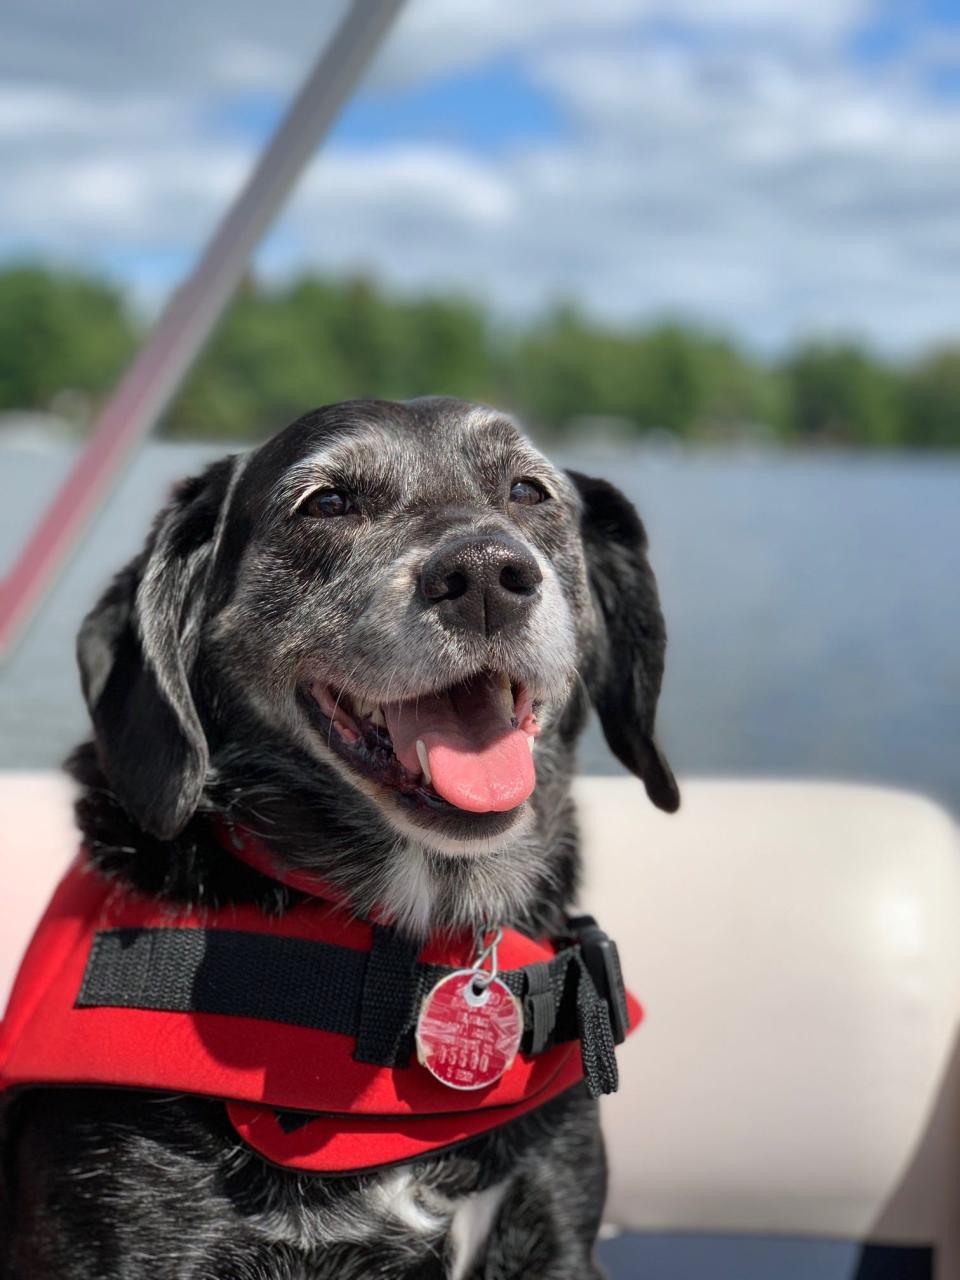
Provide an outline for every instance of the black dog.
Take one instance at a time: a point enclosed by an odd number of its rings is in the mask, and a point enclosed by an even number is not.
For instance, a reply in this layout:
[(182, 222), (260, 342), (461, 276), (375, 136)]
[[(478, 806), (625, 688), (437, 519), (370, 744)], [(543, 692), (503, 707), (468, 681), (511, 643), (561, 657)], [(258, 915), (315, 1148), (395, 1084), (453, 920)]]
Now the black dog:
[[(569, 789), (576, 740), (592, 700), (611, 748), (663, 810), (679, 805), (676, 783), (652, 736), (666, 639), (642, 524), (629, 502), (607, 482), (555, 470), (500, 413), (450, 400), (355, 402), (314, 411), (250, 454), (225, 459), (180, 486), (138, 557), (121, 571), (81, 629), (78, 655), (95, 734), (71, 759), (80, 829), (100, 870), (149, 894), (191, 904), (253, 903), (281, 912), (298, 894), (232, 859), (211, 835), (210, 816), (224, 816), (257, 834), (291, 867), (322, 875), (361, 915), (379, 907), (410, 935), (507, 923), (534, 936), (558, 934), (577, 887), (579, 850)], [(605, 1192), (605, 1166), (595, 1104), (580, 1089), (443, 1156), (369, 1175), (329, 1178), (277, 1169), (239, 1142), (218, 1101), (113, 1090), (25, 1091), (6, 1107), (0, 1274), (5, 1280), (312, 1277), (588, 1277)], [(492, 725), (503, 748), (494, 760), (482, 754)]]

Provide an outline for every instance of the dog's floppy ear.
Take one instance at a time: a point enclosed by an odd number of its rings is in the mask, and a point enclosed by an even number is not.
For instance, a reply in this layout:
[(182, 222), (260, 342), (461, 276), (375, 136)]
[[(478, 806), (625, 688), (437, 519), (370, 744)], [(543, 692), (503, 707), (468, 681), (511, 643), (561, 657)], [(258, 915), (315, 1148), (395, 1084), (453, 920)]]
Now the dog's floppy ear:
[(143, 551), (115, 577), (108, 589), (80, 626), (77, 649), (83, 689), (93, 722), (99, 760), (118, 799), (143, 830), (161, 839), (170, 839), (182, 830), (198, 806), (208, 767), (208, 747), (190, 689), (191, 670), (196, 653), (207, 576), (220, 536), (222, 517), (236, 459), (228, 458), (180, 485), (155, 522)]
[(655, 714), (662, 681), (666, 635), (654, 574), (646, 558), (647, 536), (639, 515), (625, 496), (610, 483), (571, 471), (570, 475), (582, 500), (581, 532), (591, 589), (602, 624), (599, 651), (586, 680), (609, 746), (620, 761), (643, 781), (649, 798), (659, 808), (672, 813), (679, 807), (680, 795), (673, 773), (654, 739)]

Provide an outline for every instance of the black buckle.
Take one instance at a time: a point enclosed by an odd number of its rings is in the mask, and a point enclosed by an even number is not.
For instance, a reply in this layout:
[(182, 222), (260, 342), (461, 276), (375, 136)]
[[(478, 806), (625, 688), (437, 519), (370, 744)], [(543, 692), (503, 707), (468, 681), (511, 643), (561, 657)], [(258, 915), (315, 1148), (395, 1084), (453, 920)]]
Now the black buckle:
[(567, 924), (574, 942), (579, 945), (582, 957), (598, 995), (605, 1001), (609, 1012), (611, 1028), (615, 1045), (622, 1043), (629, 1028), (629, 1022), (625, 992), (617, 945), (599, 926), (594, 918), (588, 914), (569, 918)]

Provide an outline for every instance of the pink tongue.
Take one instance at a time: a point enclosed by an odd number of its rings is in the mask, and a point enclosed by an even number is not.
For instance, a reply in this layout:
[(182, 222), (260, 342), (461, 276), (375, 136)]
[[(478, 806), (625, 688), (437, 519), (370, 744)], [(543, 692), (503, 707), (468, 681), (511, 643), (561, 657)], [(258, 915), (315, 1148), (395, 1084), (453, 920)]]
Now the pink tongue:
[(421, 768), (416, 748), (418, 738), (425, 746), (434, 790), (452, 805), (471, 812), (505, 811), (515, 808), (528, 798), (535, 786), (535, 771), (527, 734), (514, 726), (505, 700), (490, 680), (480, 679), (441, 693), (383, 707), (395, 753), (404, 767), (415, 774)]

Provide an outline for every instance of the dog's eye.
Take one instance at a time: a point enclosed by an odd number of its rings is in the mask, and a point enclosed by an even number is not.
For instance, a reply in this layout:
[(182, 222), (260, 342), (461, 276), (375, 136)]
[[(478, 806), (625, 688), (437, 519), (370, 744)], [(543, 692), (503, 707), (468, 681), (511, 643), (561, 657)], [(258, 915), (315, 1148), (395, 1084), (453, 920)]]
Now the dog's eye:
[(313, 492), (304, 500), (300, 507), (300, 511), (305, 515), (317, 518), (326, 518), (342, 516), (349, 514), (355, 510), (355, 503), (351, 496), (343, 491), (327, 488), (323, 488)]
[(512, 485), (510, 491), (510, 501), (525, 506), (530, 506), (538, 504), (546, 500), (547, 496), (546, 491), (535, 481), (528, 479), (518, 479)]

